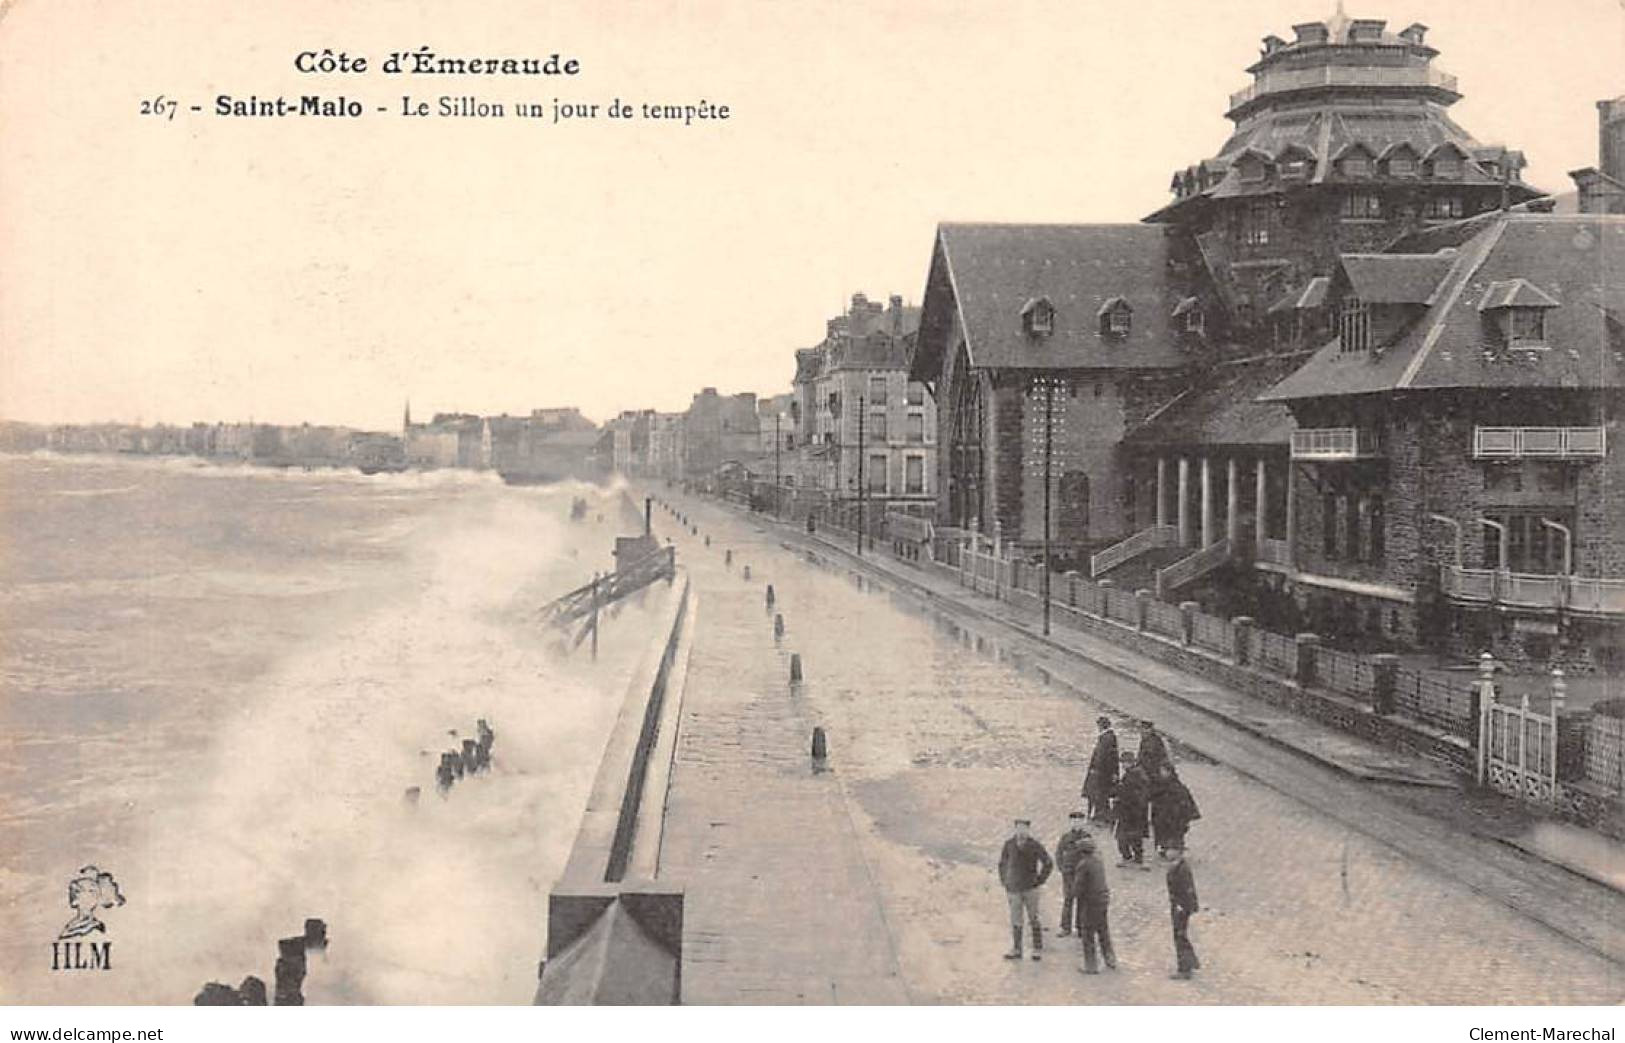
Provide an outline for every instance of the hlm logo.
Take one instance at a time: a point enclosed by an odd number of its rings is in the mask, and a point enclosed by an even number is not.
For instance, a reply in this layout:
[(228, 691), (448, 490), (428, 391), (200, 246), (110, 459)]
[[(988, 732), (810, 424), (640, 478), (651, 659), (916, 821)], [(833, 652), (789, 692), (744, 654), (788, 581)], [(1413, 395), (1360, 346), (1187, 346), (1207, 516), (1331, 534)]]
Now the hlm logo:
[(110, 970), (112, 966), (111, 940), (96, 941), (90, 936), (107, 933), (107, 926), (98, 916), (101, 910), (123, 906), (125, 900), (112, 874), (91, 865), (83, 867), (69, 883), (67, 891), (68, 904), (75, 912), (52, 944), (52, 971), (87, 970)]

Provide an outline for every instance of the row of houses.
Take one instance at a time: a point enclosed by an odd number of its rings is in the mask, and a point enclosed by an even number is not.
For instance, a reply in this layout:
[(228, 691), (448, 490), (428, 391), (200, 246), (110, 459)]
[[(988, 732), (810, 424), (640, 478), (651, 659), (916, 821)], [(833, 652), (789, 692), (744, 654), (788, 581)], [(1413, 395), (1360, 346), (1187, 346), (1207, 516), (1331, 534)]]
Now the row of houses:
[(883, 303), (860, 292), (852, 295), (849, 306), (826, 322), (825, 335), (816, 346), (795, 351), (792, 392), (760, 397), (752, 393), (724, 395), (709, 387), (696, 394), (685, 412), (628, 411), (606, 425), (615, 432), (614, 468), (621, 473), (702, 483), (767, 486), (767, 502), (781, 509), (791, 506), (873, 504), (877, 515), (890, 508), (928, 512), (934, 507), (936, 479), (936, 410), (924, 383), (908, 377), (909, 356), (918, 330), (919, 310), (895, 294)]
[(1136, 224), (942, 224), (936, 232), (919, 307), (855, 296), (817, 346), (799, 351), (787, 407), (738, 409), (737, 428), (694, 448), (701, 395), (687, 414), (646, 414), (673, 436), (647, 439), (642, 473), (695, 480), (729, 467), (773, 489), (838, 507), (863, 495), (930, 516), (937, 544), (978, 544), (1174, 600), (1193, 599), (1285, 632), (1311, 629), (1347, 647), (1494, 652), (1509, 662), (1619, 668), (1625, 627), (1625, 451), (1617, 444), (1625, 331), (1625, 97), (1599, 103), (1599, 165), (1572, 172), (1576, 192), (1556, 199), (1525, 182), (1522, 152), (1477, 140), (1448, 115), (1461, 96), (1456, 79), (1436, 67), (1427, 29), (1339, 13), (1265, 38), (1248, 85), (1227, 99), (1232, 131), (1216, 152), (1172, 173), (1169, 202)]
[(1522, 180), (1523, 154), (1475, 140), (1446, 114), (1460, 96), (1455, 79), (1437, 70), (1421, 24), (1393, 34), (1382, 21), (1339, 17), (1295, 26), (1295, 40), (1266, 36), (1251, 85), (1229, 98), (1233, 133), (1215, 154), (1173, 173), (1170, 202), (1135, 225), (943, 225), (938, 229), (908, 375), (934, 397), (944, 442), (937, 460), (935, 516), (940, 539), (995, 537), (1006, 546), (1178, 600), (1198, 594), (1289, 627), (1312, 628), (1354, 644), (1482, 650), (1517, 660), (1618, 666), (1625, 610), (1625, 527), (1619, 524), (1625, 467), (1617, 441), (1625, 328), (1625, 222), (1620, 213), (1625, 97), (1599, 104), (1600, 166), (1573, 173), (1579, 191), (1561, 206)]
[(537, 408), (525, 416), (485, 416), (463, 413), (438, 413), (425, 423), (413, 423), (409, 402), (403, 417), (401, 443), (404, 465), (416, 469), (457, 468), (496, 471), (508, 480), (517, 482), (599, 478), (609, 469), (612, 452), (610, 430), (601, 428), (574, 407)]

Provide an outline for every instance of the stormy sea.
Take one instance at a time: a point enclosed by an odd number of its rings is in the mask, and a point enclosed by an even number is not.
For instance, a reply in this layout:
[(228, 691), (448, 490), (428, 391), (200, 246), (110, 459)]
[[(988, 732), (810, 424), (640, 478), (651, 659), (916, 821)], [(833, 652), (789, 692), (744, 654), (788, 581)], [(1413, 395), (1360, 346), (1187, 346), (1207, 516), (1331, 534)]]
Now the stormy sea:
[[(278, 938), (300, 934), (308, 917), (326, 921), (329, 947), (310, 956), (306, 1003), (529, 1003), (544, 939), (547, 892), (562, 868), (606, 736), (653, 629), (656, 594), (606, 622), (597, 662), (536, 622), (541, 605), (610, 566), (612, 537), (632, 525), (621, 493), (587, 486), (508, 488), (491, 475), (451, 471), (386, 475), (223, 466), (193, 460), (36, 455), (0, 457), (0, 917), (0, 1003), (185, 1004), (210, 980), (235, 985), (251, 973), (271, 985)], [(84, 940), (109, 943), (110, 969), (52, 970), (53, 943), (75, 914), (68, 884), (88, 865), (113, 876), (119, 896), (93, 909), (102, 926)], [(480, 717), (495, 731), (491, 771), (461, 779), (442, 797), (434, 784), (441, 753), (472, 737)], [(575, 497), (588, 498), (586, 518), (570, 519)]]

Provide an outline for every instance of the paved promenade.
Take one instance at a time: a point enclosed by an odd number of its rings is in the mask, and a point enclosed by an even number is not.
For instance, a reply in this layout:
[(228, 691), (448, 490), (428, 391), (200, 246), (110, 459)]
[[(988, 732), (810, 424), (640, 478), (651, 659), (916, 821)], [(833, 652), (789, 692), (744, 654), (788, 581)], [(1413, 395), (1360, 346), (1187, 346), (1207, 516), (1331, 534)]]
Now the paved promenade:
[[(859, 576), (830, 548), (785, 550), (786, 531), (695, 499), (679, 501), (714, 543), (709, 549), (657, 511), (657, 533), (675, 536), (700, 589), (700, 619), (661, 868), (689, 886), (688, 1001), (1133, 1003), (1616, 1002), (1625, 997), (1616, 962), (1622, 903), (1615, 893), (1493, 842), (1462, 833), (1393, 797), (1396, 792), (1436, 792), (1332, 769), (1135, 680), (1130, 667), (1166, 670), (1159, 685), (1207, 685), (1110, 645), (1097, 653), (1129, 657), (1110, 669), (966, 614), (922, 609), (920, 591), (898, 594)], [(1159, 721), (1204, 812), (1192, 833), (1192, 862), (1205, 907), (1192, 929), (1206, 966), (1193, 982), (1168, 981), (1171, 953), (1162, 873), (1109, 868), (1121, 970), (1093, 978), (1080, 974), (1077, 950), (1052, 938), (1044, 963), (1000, 960), (1008, 941), (1006, 911), (993, 867), (1010, 818), (1024, 813), (1051, 847), (1073, 805), (1101, 710)], [(807, 735), (814, 723), (829, 730), (833, 774), (813, 776), (808, 768)], [(789, 630), (776, 648), (762, 594), (772, 581)], [(794, 696), (786, 683), (788, 651), (804, 655), (807, 682)], [(1347, 750), (1380, 777), (1393, 766), (1371, 750)], [(1045, 894), (1046, 920), (1058, 920), (1058, 886)], [(1128, 722), (1118, 727), (1129, 750), (1139, 739)]]
[(775, 648), (761, 584), (745, 582), (714, 555), (683, 548), (698, 599), (697, 627), (684, 700), (659, 871), (662, 878), (686, 884), (683, 983), (685, 1003), (814, 1003), (887, 1004), (907, 1001), (885, 915), (836, 775), (812, 773), (809, 759), (811, 719), (803, 702), (788, 692), (787, 658)]

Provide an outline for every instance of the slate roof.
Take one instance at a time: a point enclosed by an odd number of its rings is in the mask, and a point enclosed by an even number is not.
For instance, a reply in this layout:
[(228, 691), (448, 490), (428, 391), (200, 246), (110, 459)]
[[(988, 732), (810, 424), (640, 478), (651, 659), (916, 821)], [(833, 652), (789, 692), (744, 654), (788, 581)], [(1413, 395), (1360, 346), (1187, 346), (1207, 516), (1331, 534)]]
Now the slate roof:
[(1455, 253), (1451, 252), (1419, 254), (1346, 254), (1341, 257), (1342, 267), (1355, 295), (1368, 304), (1426, 304), (1455, 261)]
[[(1625, 283), (1620, 271), (1625, 254), (1625, 216), (1524, 213), (1495, 213), (1492, 220), (1462, 222), (1470, 232), (1427, 310), (1389, 346), (1376, 353), (1342, 353), (1335, 339), (1262, 397), (1274, 401), (1383, 392), (1404, 389), (1548, 387), (1555, 388), (1617, 388), (1625, 385)], [(1560, 305), (1545, 312), (1546, 348), (1533, 350), (1503, 348), (1479, 306), (1494, 285), (1521, 278)], [(1448, 237), (1442, 232), (1407, 239), (1414, 246)]]
[[(910, 363), (913, 379), (933, 381), (942, 370), (944, 354), (957, 346), (946, 343), (956, 314), (961, 320), (972, 367), (1013, 369), (1166, 368), (1182, 365), (1174, 308), (1189, 293), (1178, 286), (1168, 264), (1169, 241), (1160, 228), (1141, 224), (1089, 225), (945, 224), (939, 227), (924, 299), (918, 342)], [(1020, 311), (1028, 300), (1047, 296), (1055, 309), (1053, 334), (1032, 336), (1025, 332)], [(1103, 335), (1099, 313), (1109, 300), (1121, 297), (1132, 309), (1132, 323), (1127, 335)]]
[[(1265, 112), (1241, 124), (1215, 156), (1204, 161), (1210, 171), (1223, 171), (1206, 189), (1173, 201), (1144, 219), (1150, 223), (1165, 220), (1194, 201), (1276, 194), (1286, 185), (1317, 184), (1386, 185), (1401, 180), (1382, 177), (1344, 178), (1335, 167), (1336, 158), (1361, 145), (1375, 158), (1408, 144), (1423, 159), (1446, 145), (1453, 145), (1462, 153), (1461, 176), (1449, 179), (1407, 178), (1402, 183), (1464, 185), (1499, 185), (1501, 180), (1479, 165), (1482, 160), (1516, 158), (1522, 154), (1496, 146), (1483, 146), (1436, 107), (1388, 106), (1361, 108), (1329, 101), (1318, 108), (1298, 108)], [(1288, 180), (1277, 177), (1244, 182), (1236, 160), (1249, 151), (1274, 162), (1289, 152), (1305, 153), (1314, 160), (1307, 178)], [(1538, 196), (1541, 192), (1516, 179), (1509, 186), (1514, 203)]]
[(1290, 358), (1221, 366), (1207, 374), (1201, 383), (1125, 436), (1125, 443), (1141, 446), (1198, 446), (1271, 447), (1288, 445), (1295, 423), (1284, 403), (1259, 400), (1259, 396), (1292, 370), (1298, 359)]

